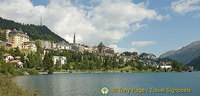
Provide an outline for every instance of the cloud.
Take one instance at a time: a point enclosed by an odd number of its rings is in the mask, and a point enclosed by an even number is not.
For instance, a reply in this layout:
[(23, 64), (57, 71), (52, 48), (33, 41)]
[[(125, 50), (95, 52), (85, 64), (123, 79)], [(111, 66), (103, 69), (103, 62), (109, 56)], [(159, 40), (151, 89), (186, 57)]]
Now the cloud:
[[(109, 45), (116, 43), (125, 38), (128, 34), (147, 26), (146, 24), (142, 24), (142, 21), (147, 20), (162, 20), (163, 16), (157, 13), (157, 11), (147, 8), (147, 4), (143, 3), (144, 2), (135, 4), (129, 0), (99, 0), (97, 4), (89, 6), (82, 4), (79, 6), (76, 5), (79, 3), (73, 3), (69, 0), (50, 0), (50, 3), (45, 6), (35, 6), (28, 0), (0, 0), (0, 16), (4, 18), (27, 24), (40, 24), (40, 17), (44, 18), (43, 19), (43, 24), (47, 26), (54, 32), (70, 42), (72, 42), (73, 38), (73, 33), (76, 33), (77, 42), (86, 44), (91, 45), (95, 45), (102, 41)], [(91, 1), (91, 5), (95, 3)]]
[(116, 45), (113, 44), (108, 47), (114, 48), (115, 52), (121, 53), (126, 51), (131, 52), (138, 52), (140, 51), (135, 48), (121, 48)]
[(142, 24), (136, 23), (136, 24), (132, 26), (132, 30), (134, 31), (138, 30), (142, 28), (148, 28), (148, 25), (144, 24)]
[(183, 14), (193, 11), (200, 10), (200, 5), (199, 7), (200, 1), (200, 0), (178, 0), (176, 1), (171, 3), (171, 8), (174, 12), (178, 13)]
[(152, 41), (135, 41), (137, 42), (132, 42), (131, 45), (135, 47), (144, 47), (144, 46), (156, 44), (156, 42)]

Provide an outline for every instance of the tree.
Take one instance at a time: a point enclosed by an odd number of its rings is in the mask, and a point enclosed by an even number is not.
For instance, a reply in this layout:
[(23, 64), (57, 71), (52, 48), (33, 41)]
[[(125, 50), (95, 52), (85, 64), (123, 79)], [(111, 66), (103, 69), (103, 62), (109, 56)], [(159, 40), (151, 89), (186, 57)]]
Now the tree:
[(104, 70), (108, 70), (109, 61), (109, 57), (107, 56), (106, 56), (102, 67), (106, 69)]
[(123, 59), (121, 57), (119, 60), (119, 65), (118, 66), (119, 68), (123, 67), (124, 63)]
[(2, 30), (4, 31), (0, 31), (0, 40), (6, 42), (6, 30)]
[(55, 69), (57, 70), (61, 70), (61, 60), (56, 60)]
[(101, 65), (101, 60), (96, 57), (96, 64), (95, 64), (97, 69), (100, 69)]
[(173, 61), (172, 63), (172, 67), (174, 71), (181, 72), (186, 70), (186, 66), (182, 63), (178, 63), (177, 61)]
[(37, 52), (41, 54), (43, 54), (43, 50), (42, 45), (40, 40), (36, 40), (35, 43), (35, 44), (37, 47)]
[(112, 60), (112, 69), (115, 69), (117, 67), (117, 63), (115, 55), (114, 58)]
[(75, 62), (75, 64), (73, 68), (76, 70), (79, 69), (79, 63), (77, 59)]
[(21, 55), (21, 51), (20, 51), (19, 47), (16, 47), (14, 51), (14, 56), (20, 56)]
[(62, 65), (62, 69), (66, 70), (67, 72), (70, 68), (70, 67), (68, 63), (64, 63), (66, 64)]
[(39, 53), (32, 53), (31, 51), (31, 53), (27, 55), (28, 59), (29, 59), (27, 63), (27, 67), (33, 69), (31, 68), (36, 68), (41, 67), (41, 65), (42, 61)]
[(13, 48), (10, 48), (8, 51), (9, 54), (13, 56), (14, 56), (15, 53)]
[(144, 64), (143, 63), (138, 61), (137, 63), (138, 65), (136, 68), (140, 70), (141, 72), (144, 68)]
[(5, 46), (1, 46), (0, 48), (0, 52), (5, 53), (6, 51), (4, 47)]
[(42, 64), (43, 62), (43, 67), (45, 71), (48, 71), (48, 74), (52, 74), (54, 70), (54, 65), (52, 57), (52, 53), (50, 53), (52, 52), (45, 54), (44, 58)]

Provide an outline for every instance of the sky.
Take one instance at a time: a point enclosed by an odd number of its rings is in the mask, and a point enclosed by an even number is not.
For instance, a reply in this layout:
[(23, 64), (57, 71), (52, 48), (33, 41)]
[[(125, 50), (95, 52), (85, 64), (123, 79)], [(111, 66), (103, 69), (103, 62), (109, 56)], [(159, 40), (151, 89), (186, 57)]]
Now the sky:
[(91, 46), (98, 45), (101, 41), (107, 46), (114, 48), (116, 52), (123, 52), (125, 51), (143, 53), (152, 53), (158, 56), (168, 51), (173, 50), (177, 50), (184, 46), (189, 44), (192, 42), (200, 40), (200, 0), (0, 0), (0, 16), (4, 18), (27, 24), (33, 24), (40, 25), (40, 18), (42, 17), (42, 24), (48, 27), (54, 32), (71, 43), (73, 41), (73, 37), (74, 31), (76, 34), (76, 39), (77, 43), (84, 44)]

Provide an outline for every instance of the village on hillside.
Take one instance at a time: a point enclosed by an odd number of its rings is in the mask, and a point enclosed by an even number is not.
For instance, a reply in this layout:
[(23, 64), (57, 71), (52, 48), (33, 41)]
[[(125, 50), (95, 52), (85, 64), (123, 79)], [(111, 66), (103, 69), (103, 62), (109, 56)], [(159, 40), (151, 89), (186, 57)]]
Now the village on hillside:
[[(120, 62), (120, 60), (122, 60), (124, 65), (126, 66), (128, 63), (132, 63), (136, 60), (144, 64), (144, 66), (148, 66), (149, 65), (154, 66), (157, 68), (159, 68), (167, 70), (171, 70), (172, 68), (172, 61), (158, 58), (153, 54), (145, 53), (140, 54), (140, 55), (135, 52), (137, 54), (128, 54), (128, 55), (125, 53), (131, 53), (129, 52), (124, 52), (120, 54), (119, 53), (115, 53), (113, 48), (107, 47), (101, 41), (100, 44), (97, 46), (91, 46), (83, 45), (76, 43), (76, 37), (74, 33), (73, 43), (69, 43), (64, 41), (58, 43), (50, 41), (42, 40), (36, 40), (40, 42), (43, 53), (41, 57), (44, 59), (44, 55), (50, 51), (55, 50), (53, 51), (60, 50), (67, 50), (76, 51), (81, 53), (86, 52), (91, 53), (95, 53), (102, 57), (103, 58), (108, 56), (109, 57), (114, 58), (115, 56), (116, 62)], [(20, 28), (18, 30), (16, 29), (10, 30), (12, 29), (0, 29), (0, 33), (4, 35), (5, 35), (4, 41), (0, 41), (0, 46), (4, 47), (7, 51), (8, 50), (11, 48), (16, 48), (23, 51), (28, 52), (36, 52), (38, 47), (37, 45), (36, 47), (36, 41), (31, 41), (28, 35)], [(17, 67), (18, 65), (18, 68), (23, 68), (23, 63), (20, 58), (22, 57), (18, 56), (15, 57), (7, 53), (6, 52), (3, 56), (5, 61), (8, 62), (16, 64)], [(56, 65), (57, 61), (60, 61), (61, 65), (62, 65), (68, 62), (66, 56), (55, 55), (52, 59), (53, 59), (54, 65)], [(25, 57), (23, 58), (29, 59), (25, 54)], [(73, 67), (70, 68), (73, 69)]]

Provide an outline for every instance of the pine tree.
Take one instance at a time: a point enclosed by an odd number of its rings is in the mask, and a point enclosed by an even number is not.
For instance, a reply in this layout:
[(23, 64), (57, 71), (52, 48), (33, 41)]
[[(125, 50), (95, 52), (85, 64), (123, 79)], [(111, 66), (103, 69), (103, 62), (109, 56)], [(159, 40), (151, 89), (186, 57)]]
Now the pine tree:
[(48, 71), (48, 74), (52, 74), (54, 70), (54, 65), (52, 57), (52, 54), (50, 53), (46, 53), (48, 54), (45, 54), (43, 61), (43, 67), (45, 71)]

